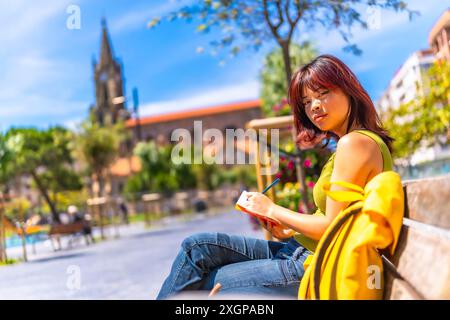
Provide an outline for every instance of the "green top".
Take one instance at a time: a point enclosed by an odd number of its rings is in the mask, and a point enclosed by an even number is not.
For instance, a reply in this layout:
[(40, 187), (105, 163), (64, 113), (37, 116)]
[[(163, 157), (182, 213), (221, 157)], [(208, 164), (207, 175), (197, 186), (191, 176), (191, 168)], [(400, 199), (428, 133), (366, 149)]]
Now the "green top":
[[(317, 209), (314, 213), (314, 215), (325, 215), (326, 207), (326, 195), (322, 188), (325, 182), (329, 182), (330, 180), (334, 165), (335, 152), (333, 153), (323, 167), (320, 176), (313, 189), (313, 198)], [(383, 172), (393, 170), (393, 163), (389, 149), (380, 136), (368, 130), (354, 130), (373, 139), (380, 147), (383, 159)], [(309, 238), (299, 233), (294, 236), (294, 239), (312, 252), (315, 252), (318, 241)]]

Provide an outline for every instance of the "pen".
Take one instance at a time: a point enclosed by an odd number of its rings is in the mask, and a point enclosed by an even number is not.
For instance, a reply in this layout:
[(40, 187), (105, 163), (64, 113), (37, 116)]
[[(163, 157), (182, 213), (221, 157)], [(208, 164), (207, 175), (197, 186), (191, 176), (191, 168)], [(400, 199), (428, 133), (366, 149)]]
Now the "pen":
[(262, 194), (264, 194), (272, 187), (277, 184), (280, 180), (280, 178), (276, 178), (275, 180), (262, 191)]

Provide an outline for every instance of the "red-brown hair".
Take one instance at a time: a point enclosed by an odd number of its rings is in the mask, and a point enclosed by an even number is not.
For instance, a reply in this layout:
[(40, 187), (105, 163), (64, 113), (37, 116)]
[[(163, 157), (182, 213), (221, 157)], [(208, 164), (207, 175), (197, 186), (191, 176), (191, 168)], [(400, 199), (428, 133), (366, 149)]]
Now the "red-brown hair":
[(334, 133), (328, 132), (323, 132), (312, 123), (306, 114), (302, 97), (306, 88), (315, 91), (323, 88), (330, 89), (340, 88), (347, 96), (350, 102), (348, 127), (346, 132), (355, 124), (373, 132), (379, 135), (392, 152), (392, 142), (394, 139), (389, 136), (387, 131), (382, 126), (381, 121), (376, 112), (373, 102), (352, 71), (339, 59), (331, 55), (321, 55), (316, 58), (296, 71), (292, 77), (288, 93), (288, 101), (293, 111), (295, 127), (297, 131), (297, 143), (301, 146), (311, 146), (316, 144), (325, 138), (338, 138)]

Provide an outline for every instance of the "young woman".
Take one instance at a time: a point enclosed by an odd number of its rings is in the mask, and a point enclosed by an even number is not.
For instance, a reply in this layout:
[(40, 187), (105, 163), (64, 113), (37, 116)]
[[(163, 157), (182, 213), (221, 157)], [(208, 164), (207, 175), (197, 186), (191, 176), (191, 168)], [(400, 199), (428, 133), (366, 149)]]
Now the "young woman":
[[(293, 75), (288, 94), (294, 116), (295, 126), (298, 134), (297, 143), (303, 146), (317, 144), (325, 138), (338, 140), (337, 149), (325, 165), (313, 191), (314, 200), (317, 210), (313, 215), (299, 214), (275, 204), (265, 195), (255, 192), (249, 194), (247, 208), (272, 218), (280, 222), (281, 226), (272, 228), (265, 226), (277, 238), (286, 240), (279, 242), (269, 241), (219, 233), (200, 233), (186, 238), (181, 245), (181, 249), (173, 264), (171, 271), (163, 285), (157, 299), (164, 299), (183, 290), (210, 290), (219, 282), (221, 286), (219, 294), (231, 293), (260, 295), (269, 294), (293, 298), (297, 297), (300, 282), (304, 273), (303, 263), (308, 255), (312, 254), (319, 239), (340, 211), (348, 206), (348, 203), (340, 203), (326, 197), (322, 189), (324, 182), (342, 180), (364, 187), (373, 177), (384, 171), (392, 170), (392, 161), (390, 151), (392, 139), (382, 127), (371, 99), (352, 72), (342, 61), (331, 55), (322, 55), (301, 68)], [(333, 185), (332, 190), (343, 189)]]

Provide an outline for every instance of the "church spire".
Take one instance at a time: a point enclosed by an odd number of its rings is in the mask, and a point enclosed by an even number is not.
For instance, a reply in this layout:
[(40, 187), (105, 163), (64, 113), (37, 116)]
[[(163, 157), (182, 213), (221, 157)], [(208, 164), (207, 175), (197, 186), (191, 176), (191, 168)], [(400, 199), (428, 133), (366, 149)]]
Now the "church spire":
[(114, 98), (119, 98), (123, 99), (124, 93), (124, 88), (122, 70), (121, 65), (114, 59), (110, 39), (107, 28), (105, 19), (103, 17), (102, 22), (102, 31), (100, 55), (98, 65), (93, 59), (96, 102), (93, 111), (97, 118), (98, 123), (102, 125), (115, 123), (121, 119), (127, 119), (131, 116), (126, 109), (124, 101), (119, 103)]
[(112, 52), (112, 48), (111, 46), (106, 23), (106, 20), (103, 16), (102, 21), (102, 37), (100, 55), (100, 59), (99, 63), (100, 67), (106, 66), (112, 63), (113, 59)]

